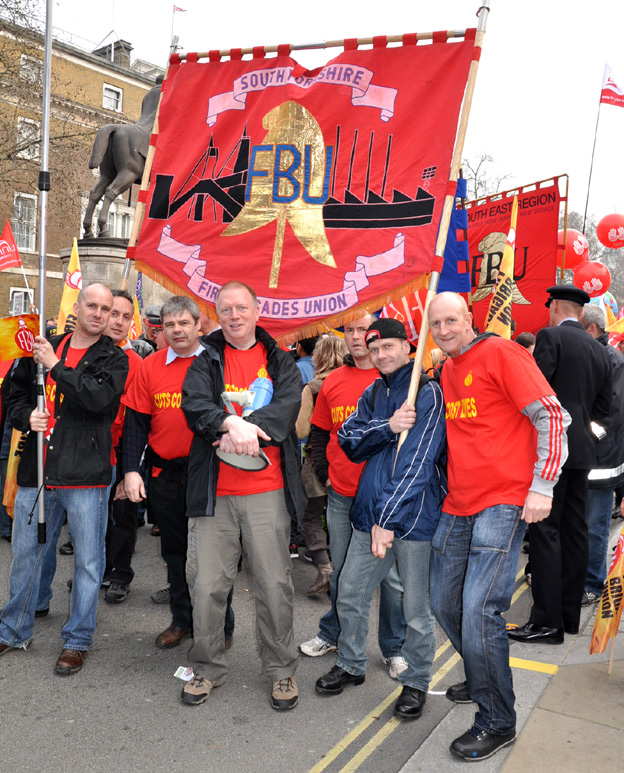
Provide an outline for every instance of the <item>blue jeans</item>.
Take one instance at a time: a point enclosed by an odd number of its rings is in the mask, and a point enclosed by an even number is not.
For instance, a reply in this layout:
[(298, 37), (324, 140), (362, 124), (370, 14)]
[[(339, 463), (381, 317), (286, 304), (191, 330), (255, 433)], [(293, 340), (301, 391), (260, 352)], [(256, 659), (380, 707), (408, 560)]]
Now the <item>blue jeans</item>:
[(341, 575), (337, 607), (341, 628), (338, 644), (338, 654), (337, 665), (353, 675), (364, 675), (367, 661), (366, 648), (371, 601), (376, 588), (392, 569), (397, 567), (404, 591), (403, 598), (403, 611), (407, 624), (404, 642), (401, 653), (408, 663), (408, 668), (398, 676), (403, 685), (427, 691), (431, 676), (431, 667), (435, 653), (434, 621), (429, 602), (429, 567), (431, 547), (429, 541), (403, 540), (395, 539), (392, 548), (387, 551), (383, 560), (371, 554), (371, 534), (354, 529)]
[[(54, 553), (66, 512), (74, 544), (74, 576), (70, 615), (61, 632), (66, 648), (86, 651), (91, 644), (96, 622), (98, 596), (105, 566), (104, 544), (109, 487), (80, 489), (76, 488), (44, 490), (47, 531), (46, 545), (39, 545), (37, 539), (37, 489), (20, 487), (16, 498), (13, 537), (13, 558), (9, 578), (9, 600), (3, 609), (0, 627), (0, 643), (15, 647), (25, 647), (32, 638), (35, 612), (44, 565), (49, 565), (49, 553)], [(28, 514), (35, 508), (31, 519)]]
[(493, 735), (503, 735), (513, 731), (516, 723), (506, 624), (502, 615), (510, 606), (525, 525), (520, 519), (522, 508), (510, 505), (497, 505), (470, 516), (459, 517), (443, 513), (432, 541), (430, 581), (432, 610), (437, 620), (463, 659), (470, 697), (478, 704), (475, 725)]
[(613, 500), (613, 489), (589, 489), (586, 502), (585, 515), (588, 527), (589, 547), (589, 557), (585, 588), (597, 594), (602, 593), (607, 573), (607, 557)]
[[(349, 516), (354, 497), (342, 496), (329, 485), (326, 519), (329, 536), (331, 557), (333, 569), (329, 579), (331, 608), (320, 620), (318, 635), (327, 643), (336, 646), (340, 632), (340, 625), (336, 609), (336, 599), (339, 583), (339, 579), (346, 557), (353, 530)], [(388, 658), (400, 655), (404, 641), (406, 624), (402, 609), (403, 599), (402, 587), (397, 570), (393, 567), (381, 583), (378, 640), (380, 649), (384, 657)]]

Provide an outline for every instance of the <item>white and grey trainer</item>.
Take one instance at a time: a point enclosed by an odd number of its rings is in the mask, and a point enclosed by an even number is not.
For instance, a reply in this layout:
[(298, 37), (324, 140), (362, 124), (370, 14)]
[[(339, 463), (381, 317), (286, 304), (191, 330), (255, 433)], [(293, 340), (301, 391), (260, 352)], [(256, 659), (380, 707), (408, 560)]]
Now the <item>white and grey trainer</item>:
[(337, 647), (327, 642), (318, 635), (314, 637), (314, 638), (299, 645), (298, 649), (303, 654), (309, 657), (317, 657), (322, 656), (330, 652), (337, 652)]
[(389, 666), (389, 676), (393, 679), (398, 679), (399, 674), (407, 670), (408, 666), (407, 661), (401, 656), (395, 656), (388, 658), (383, 658), (383, 663)]

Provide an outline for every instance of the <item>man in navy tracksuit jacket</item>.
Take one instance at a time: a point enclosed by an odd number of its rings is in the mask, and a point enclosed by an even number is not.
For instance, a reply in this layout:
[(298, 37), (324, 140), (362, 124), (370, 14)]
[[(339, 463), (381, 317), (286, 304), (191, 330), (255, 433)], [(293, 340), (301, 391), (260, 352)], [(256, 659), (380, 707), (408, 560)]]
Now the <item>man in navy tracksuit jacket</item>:
[[(438, 523), (442, 498), (443, 476), (437, 465), (445, 449), (446, 431), (442, 393), (437, 383), (431, 380), (421, 383), (415, 408), (406, 402), (412, 370), (409, 344), (403, 325), (396, 320), (380, 319), (371, 325), (365, 336), (372, 361), (382, 375), (363, 394), (354, 413), (347, 419), (338, 433), (340, 445), (352, 462), (366, 462), (351, 513), (353, 534), (339, 581), (336, 609), (342, 630), (338, 640), (338, 659), (333, 669), (315, 683), (317, 692), (330, 695), (341, 693), (346, 685), (364, 683), (366, 664), (366, 643), (371, 602), (375, 589), (396, 562), (404, 589), (403, 609), (408, 628), (402, 653), (409, 667), (398, 676), (404, 688), (394, 707), (394, 715), (403, 719), (417, 719), (421, 714), (426, 698), (435, 649), (434, 622), (429, 603), (429, 571), (430, 541)], [(398, 438), (405, 429), (408, 433), (395, 462)]]

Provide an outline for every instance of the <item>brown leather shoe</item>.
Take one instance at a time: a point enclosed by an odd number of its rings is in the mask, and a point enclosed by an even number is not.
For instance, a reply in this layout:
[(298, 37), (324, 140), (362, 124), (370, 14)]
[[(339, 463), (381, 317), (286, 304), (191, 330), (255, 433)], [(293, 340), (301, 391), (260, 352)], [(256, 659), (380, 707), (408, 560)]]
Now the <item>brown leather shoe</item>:
[(165, 649), (173, 648), (179, 645), (182, 641), (182, 640), (191, 635), (191, 632), (176, 626), (171, 625), (166, 629), (156, 638), (155, 643), (157, 647)]
[(59, 675), (63, 676), (78, 672), (82, 669), (84, 661), (87, 655), (87, 651), (82, 651), (64, 648), (61, 652), (55, 666), (55, 672)]
[(0, 643), (0, 656), (4, 655), (8, 652), (12, 650), (17, 649), (8, 645)]

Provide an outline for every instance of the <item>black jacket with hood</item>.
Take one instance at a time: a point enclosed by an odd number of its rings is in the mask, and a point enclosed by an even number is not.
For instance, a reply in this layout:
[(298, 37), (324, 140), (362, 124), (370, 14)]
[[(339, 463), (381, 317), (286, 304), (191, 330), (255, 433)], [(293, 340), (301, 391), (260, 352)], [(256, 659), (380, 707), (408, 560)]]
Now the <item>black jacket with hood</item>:
[[(44, 471), (44, 484), (52, 486), (83, 487), (110, 485), (111, 479), (111, 452), (112, 446), (111, 425), (117, 414), (128, 371), (128, 357), (108, 336), (102, 335), (87, 351), (75, 368), (70, 368), (59, 362), (50, 370), (50, 375), (56, 382), (57, 389), (64, 397), (54, 405), (58, 410), (57, 419), (46, 452)], [(8, 413), (9, 419), (14, 428), (28, 433), (17, 472), (17, 485), (28, 487), (37, 487), (37, 433), (30, 431), (29, 418), (37, 403), (36, 365), (31, 357), (20, 360), (11, 380)], [(50, 338), (51, 345), (57, 354), (65, 334)]]
[[(220, 395), (225, 391), (224, 370), (224, 354), (227, 343), (220, 329), (200, 339), (206, 350), (195, 359), (186, 376), (182, 392), (181, 408), (194, 435), (189, 456), (186, 497), (188, 517), (213, 516), (220, 462), (212, 443), (221, 436), (219, 429), (228, 415)], [(256, 339), (264, 345), (267, 353), (267, 372), (273, 383), (274, 394), (270, 403), (247, 416), (245, 420), (262, 428), (271, 437), (271, 442), (260, 440), (260, 446), (274, 445), (280, 447), (285, 496), (289, 514), (300, 519), (307, 503), (301, 479), (298, 446), (295, 425), (301, 402), (301, 375), (290, 354), (281, 350), (273, 338), (262, 328), (256, 326)]]

